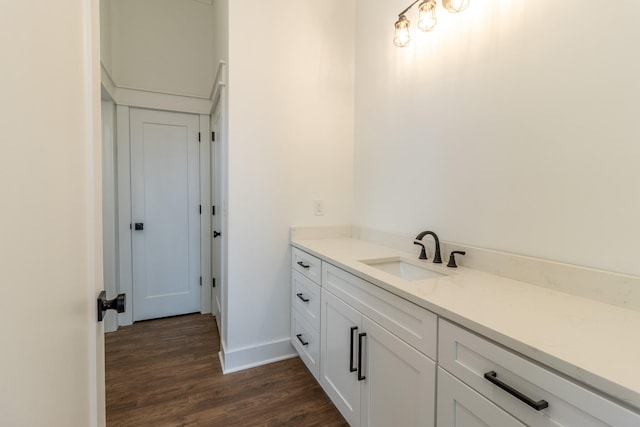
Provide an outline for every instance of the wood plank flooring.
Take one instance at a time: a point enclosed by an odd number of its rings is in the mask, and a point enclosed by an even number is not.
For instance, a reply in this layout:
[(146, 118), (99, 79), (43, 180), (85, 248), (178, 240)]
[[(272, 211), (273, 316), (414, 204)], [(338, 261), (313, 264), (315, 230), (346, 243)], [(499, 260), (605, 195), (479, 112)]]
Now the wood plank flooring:
[(107, 427), (132, 426), (244, 426), (348, 426), (299, 358), (291, 359), (223, 376), (218, 356), (219, 338), (214, 318), (209, 315), (190, 315), (140, 322), (105, 336), (106, 375)]

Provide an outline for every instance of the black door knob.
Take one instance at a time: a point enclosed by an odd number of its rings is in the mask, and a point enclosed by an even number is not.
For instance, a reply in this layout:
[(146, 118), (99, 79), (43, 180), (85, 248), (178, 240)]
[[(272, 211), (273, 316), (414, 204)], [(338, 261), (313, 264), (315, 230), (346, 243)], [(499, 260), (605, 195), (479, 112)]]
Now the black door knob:
[(106, 291), (101, 291), (97, 300), (97, 313), (98, 321), (103, 321), (105, 312), (110, 309), (115, 310), (119, 313), (125, 312), (126, 304), (126, 294), (120, 294), (115, 298), (111, 300), (107, 300), (106, 295)]
[(135, 223), (135, 227), (134, 225), (135, 230), (143, 230), (144, 228), (144, 224), (142, 223)]

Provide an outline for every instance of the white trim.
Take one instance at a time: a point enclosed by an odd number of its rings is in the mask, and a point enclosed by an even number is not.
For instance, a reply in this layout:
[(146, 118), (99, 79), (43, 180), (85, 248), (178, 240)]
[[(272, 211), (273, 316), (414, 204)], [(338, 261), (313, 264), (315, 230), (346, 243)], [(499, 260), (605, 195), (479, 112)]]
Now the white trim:
[(108, 70), (101, 61), (101, 85), (103, 94), (103, 98), (115, 102), (115, 96), (116, 86)]
[(227, 351), (225, 343), (221, 339), (221, 350), (219, 356), (221, 363), (223, 374), (235, 372), (299, 356), (288, 338), (285, 339), (266, 343), (260, 345), (242, 348), (232, 351)]
[(118, 89), (128, 90), (132, 90), (138, 92), (142, 92), (163, 95), (196, 99), (208, 100), (210, 97), (195, 95), (173, 92), (163, 91), (151, 89), (140, 88), (129, 86), (115, 84)]
[(103, 95), (104, 97), (114, 101), (117, 105), (124, 105), (132, 107), (199, 114), (209, 114), (212, 99), (205, 97), (166, 92), (136, 88), (119, 85), (115, 82), (108, 69), (101, 62), (101, 80)]
[(188, 96), (172, 94), (117, 87), (115, 91), (116, 104), (147, 109), (152, 109), (197, 114), (209, 114), (211, 101), (205, 98), (196, 98)]
[[(103, 253), (104, 289), (107, 294), (107, 298), (114, 298), (118, 292), (117, 262), (117, 248), (118, 230), (117, 219), (118, 215), (116, 210), (117, 206), (116, 200), (117, 196), (116, 172), (115, 141), (115, 104), (110, 100), (102, 100), (102, 166), (102, 187), (103, 193), (102, 197), (103, 203), (102, 209), (103, 227)], [(111, 309), (105, 313), (104, 324), (105, 333), (117, 331), (117, 313)]]
[(227, 63), (224, 61), (220, 61), (218, 67), (216, 75), (214, 79), (214, 83), (211, 91), (210, 98), (211, 104), (210, 109), (210, 113), (212, 113), (216, 107), (220, 96), (222, 87), (226, 87), (226, 67)]
[(201, 297), (201, 313), (211, 313), (212, 309), (211, 298), (212, 300), (212, 280), (211, 257), (211, 221), (212, 217), (211, 213), (210, 186), (210, 151), (211, 147), (210, 140), (211, 136), (210, 117), (208, 114), (201, 114), (199, 118), (199, 124), (201, 137), (200, 146), (200, 202), (202, 209), (200, 220), (200, 231), (201, 235), (200, 242), (200, 263), (201, 269), (200, 274), (202, 278)]
[(133, 293), (131, 232), (130, 228), (131, 220), (131, 195), (130, 172), (130, 141), (129, 106), (116, 105), (117, 145), (118, 192), (118, 219), (119, 241), (119, 292), (126, 294), (127, 304), (126, 311), (118, 316), (118, 325), (124, 326), (133, 324)]

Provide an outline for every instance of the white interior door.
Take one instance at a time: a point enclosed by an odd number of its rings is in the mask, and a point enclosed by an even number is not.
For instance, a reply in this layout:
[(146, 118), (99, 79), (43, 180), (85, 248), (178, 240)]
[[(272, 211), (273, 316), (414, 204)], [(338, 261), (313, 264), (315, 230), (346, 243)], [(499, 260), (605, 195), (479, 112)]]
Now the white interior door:
[(198, 140), (199, 118), (194, 115), (137, 109), (131, 109), (130, 118), (131, 144), (132, 251), (133, 265), (133, 311), (134, 321), (196, 312), (200, 310), (200, 261), (199, 144)]
[(212, 313), (216, 318), (219, 330), (221, 330), (221, 324), (222, 320), (221, 316), (222, 306), (221, 295), (222, 281), (221, 268), (222, 240), (221, 229), (222, 207), (220, 185), (221, 180), (220, 177), (221, 168), (219, 164), (221, 157), (221, 146), (219, 138), (222, 117), (221, 110), (221, 102), (219, 101), (211, 117), (212, 142), (211, 151), (211, 200), (215, 210), (212, 220), (211, 256), (212, 274), (214, 281), (214, 285), (212, 295)]

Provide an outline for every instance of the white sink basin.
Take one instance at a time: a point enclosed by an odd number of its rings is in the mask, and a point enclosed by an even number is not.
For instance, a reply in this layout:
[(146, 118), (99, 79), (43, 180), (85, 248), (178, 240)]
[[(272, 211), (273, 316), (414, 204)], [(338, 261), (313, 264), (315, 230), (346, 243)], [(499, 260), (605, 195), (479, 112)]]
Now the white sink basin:
[(358, 261), (365, 264), (408, 281), (421, 280), (446, 276), (447, 274), (436, 272), (419, 265), (419, 261), (413, 261), (402, 258), (385, 258), (383, 259), (372, 259)]

